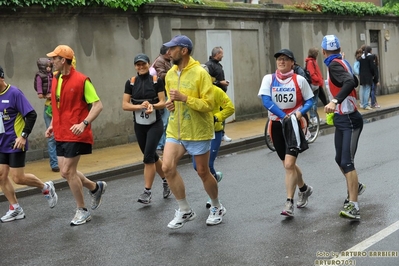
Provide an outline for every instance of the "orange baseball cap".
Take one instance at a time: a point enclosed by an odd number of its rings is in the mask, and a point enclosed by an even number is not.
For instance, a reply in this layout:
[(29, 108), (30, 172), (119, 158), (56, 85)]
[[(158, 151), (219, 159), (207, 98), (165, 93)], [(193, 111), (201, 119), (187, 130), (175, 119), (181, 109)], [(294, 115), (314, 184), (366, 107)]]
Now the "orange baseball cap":
[(47, 53), (47, 56), (50, 57), (59, 56), (68, 59), (72, 60), (74, 56), (74, 52), (69, 46), (65, 45), (60, 45), (56, 47), (53, 52)]

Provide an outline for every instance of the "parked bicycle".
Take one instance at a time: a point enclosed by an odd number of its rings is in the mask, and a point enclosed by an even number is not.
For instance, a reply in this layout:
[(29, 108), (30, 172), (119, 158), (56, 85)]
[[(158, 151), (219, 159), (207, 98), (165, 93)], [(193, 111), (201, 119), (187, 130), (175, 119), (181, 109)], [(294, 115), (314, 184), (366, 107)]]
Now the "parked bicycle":
[[(309, 112), (305, 114), (304, 118), (307, 124), (307, 129), (308, 133), (305, 133), (305, 137), (307, 138), (307, 142), (309, 143), (313, 143), (317, 138), (320, 132), (320, 120), (319, 116), (317, 112), (315, 112), (315, 116), (311, 119), (309, 119), (310, 115)], [(275, 151), (271, 135), (271, 131), (270, 120), (271, 119), (267, 118), (264, 134), (265, 142), (267, 146), (271, 151)]]

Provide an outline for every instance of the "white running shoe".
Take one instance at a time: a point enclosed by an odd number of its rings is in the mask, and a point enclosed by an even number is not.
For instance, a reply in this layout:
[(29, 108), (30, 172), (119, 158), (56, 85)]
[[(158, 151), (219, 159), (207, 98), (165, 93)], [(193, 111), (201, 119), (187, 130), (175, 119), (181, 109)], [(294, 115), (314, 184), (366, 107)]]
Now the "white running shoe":
[(287, 216), (289, 217), (293, 217), (294, 215), (294, 210), (293, 203), (290, 201), (286, 201), (284, 207), (283, 212), (282, 210), (281, 215)]
[(230, 138), (225, 134), (222, 138), (223, 141), (227, 142), (231, 142), (233, 140)]
[(72, 226), (82, 225), (83, 224), (90, 221), (91, 219), (91, 215), (89, 211), (82, 208), (78, 208), (76, 211), (76, 213), (70, 224)]
[(51, 181), (46, 182), (44, 183), (47, 184), (49, 188), (49, 189), (43, 192), (44, 195), (48, 202), (50, 208), (54, 208), (58, 201), (58, 196), (55, 191), (54, 183)]
[(190, 210), (189, 212), (185, 213), (180, 211), (180, 209), (178, 210), (176, 210), (174, 219), (168, 224), (168, 227), (172, 229), (178, 229), (182, 227), (186, 222), (194, 220), (196, 218), (196, 214), (194, 211)]
[(20, 207), (19, 207), (15, 209), (14, 210), (12, 206), (10, 206), (10, 208), (8, 212), (2, 217), (1, 218), (1, 222), (8, 222), (16, 220), (24, 219), (25, 217), (25, 215), (23, 209)]
[(227, 211), (225, 207), (224, 207), (221, 203), (219, 208), (215, 206), (210, 209), (210, 213), (206, 222), (207, 225), (216, 225), (221, 223), (222, 221), (223, 216), (225, 215)]
[(99, 186), (98, 190), (94, 193), (91, 193), (91, 191), (88, 191), (90, 196), (91, 196), (91, 209), (94, 210), (100, 207), (102, 201), (102, 197), (106, 190), (107, 186), (106, 182), (102, 181), (97, 181), (97, 185)]
[(314, 188), (308, 185), (307, 190), (303, 192), (300, 192), (299, 190), (298, 195), (297, 208), (303, 208), (307, 206), (308, 202), (308, 198), (311, 194), (312, 196), (313, 189)]

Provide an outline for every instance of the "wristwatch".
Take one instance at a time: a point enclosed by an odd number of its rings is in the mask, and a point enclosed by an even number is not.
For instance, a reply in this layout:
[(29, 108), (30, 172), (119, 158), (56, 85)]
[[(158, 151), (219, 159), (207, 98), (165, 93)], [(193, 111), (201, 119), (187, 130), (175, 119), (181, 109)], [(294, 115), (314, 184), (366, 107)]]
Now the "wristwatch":
[(29, 134), (25, 133), (27, 132), (22, 132), (21, 136), (25, 139), (27, 139)]
[(338, 104), (338, 100), (337, 99), (332, 99), (331, 102), (335, 103), (333, 104)]
[(89, 124), (90, 123), (86, 120), (83, 121), (83, 122), (85, 126), (88, 126)]

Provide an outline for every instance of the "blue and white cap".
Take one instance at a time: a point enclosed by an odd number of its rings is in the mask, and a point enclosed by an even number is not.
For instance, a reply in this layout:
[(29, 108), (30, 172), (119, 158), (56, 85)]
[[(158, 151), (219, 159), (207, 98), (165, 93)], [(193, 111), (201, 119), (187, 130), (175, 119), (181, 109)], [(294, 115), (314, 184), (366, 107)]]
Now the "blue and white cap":
[(321, 47), (325, 50), (334, 51), (340, 48), (340, 44), (338, 38), (334, 35), (325, 35), (323, 39), (321, 45)]

